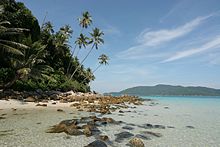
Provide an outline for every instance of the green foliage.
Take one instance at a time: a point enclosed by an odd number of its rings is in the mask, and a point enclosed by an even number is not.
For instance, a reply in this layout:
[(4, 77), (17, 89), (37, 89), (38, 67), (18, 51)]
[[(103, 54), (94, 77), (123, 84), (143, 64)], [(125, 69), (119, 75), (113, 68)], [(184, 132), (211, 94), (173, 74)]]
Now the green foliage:
[[(73, 51), (71, 54), (71, 47), (69, 41), (72, 36), (73, 31), (69, 25), (65, 25), (57, 31), (54, 30), (51, 22), (44, 23), (41, 29), (36, 18), (32, 15), (31, 11), (27, 9), (23, 3), (12, 0), (1, 0), (0, 3), (0, 88), (12, 88), (19, 91), (25, 90), (30, 91), (38, 89), (47, 90), (59, 90), (64, 91), (71, 90), (85, 92), (90, 91), (89, 82), (95, 79), (92, 69), (83, 67), (83, 63), (94, 48), (98, 49), (100, 45), (104, 43), (102, 36), (105, 34), (97, 28), (93, 29), (92, 33), (82, 33), (83, 29), (87, 29), (92, 23), (92, 18), (89, 12), (84, 12), (79, 20), (79, 24), (82, 29), (80, 35), (76, 38), (74, 52), (78, 46), (78, 51), (83, 47), (86, 48), (91, 45), (89, 52), (85, 56), (81, 62), (77, 57), (78, 52), (75, 56)], [(100, 60), (100, 64), (107, 64), (108, 56), (103, 56)], [(90, 34), (90, 38), (85, 34)]]

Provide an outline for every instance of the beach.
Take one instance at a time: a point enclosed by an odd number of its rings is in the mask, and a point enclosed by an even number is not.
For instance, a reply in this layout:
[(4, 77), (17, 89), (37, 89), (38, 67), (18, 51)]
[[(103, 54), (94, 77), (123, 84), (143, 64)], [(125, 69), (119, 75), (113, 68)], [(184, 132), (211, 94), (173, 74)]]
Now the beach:
[[(220, 141), (219, 137), (220, 131), (220, 110), (216, 108), (220, 102), (216, 100), (211, 107), (198, 102), (198, 105), (194, 105), (195, 102), (193, 103), (189, 101), (181, 102), (176, 101), (174, 102), (161, 100), (147, 101), (143, 102), (143, 105), (133, 107), (133, 105), (129, 105), (130, 107), (126, 109), (121, 109), (109, 114), (102, 115), (98, 113), (79, 111), (69, 106), (69, 103), (53, 105), (52, 102), (48, 102), (48, 107), (37, 107), (35, 103), (24, 104), (15, 100), (8, 100), (10, 101), (1, 100), (0, 103), (1, 106), (0, 115), (6, 119), (0, 119), (0, 142), (1, 146), (49, 146), (76, 146), (83, 147), (97, 139), (95, 136), (87, 137), (83, 135), (77, 136), (72, 136), (65, 133), (45, 133), (52, 126), (64, 120), (73, 119), (79, 119), (82, 117), (95, 116), (112, 118), (117, 121), (123, 121), (119, 124), (112, 124), (100, 126), (98, 127), (102, 135), (107, 135), (109, 139), (108, 146), (126, 146), (131, 138), (136, 136), (141, 138), (145, 146), (191, 146), (193, 147), (198, 146), (202, 147), (209, 146), (216, 147), (220, 145)], [(122, 132), (128, 132), (132, 134), (130, 137), (116, 141), (117, 135)], [(63, 111), (57, 111), (57, 109), (62, 109)]]

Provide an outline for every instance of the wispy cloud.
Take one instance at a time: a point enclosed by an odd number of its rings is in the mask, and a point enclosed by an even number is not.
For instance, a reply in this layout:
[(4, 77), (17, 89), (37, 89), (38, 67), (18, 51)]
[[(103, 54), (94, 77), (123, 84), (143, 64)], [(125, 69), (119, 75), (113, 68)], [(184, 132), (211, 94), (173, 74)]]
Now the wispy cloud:
[(191, 56), (195, 54), (201, 53), (206, 51), (209, 50), (213, 49), (218, 48), (220, 47), (220, 36), (219, 36), (214, 39), (208, 42), (197, 48), (194, 48), (179, 52), (175, 53), (175, 54), (162, 62), (166, 63), (164, 62), (169, 62), (174, 61), (179, 59), (184, 58)]
[(142, 58), (150, 55), (148, 54), (147, 56), (146, 53), (147, 51), (149, 54), (149, 50), (147, 50), (149, 47), (154, 48), (166, 43), (167, 43), (188, 34), (194, 30), (203, 22), (210, 17), (214, 15), (212, 14), (209, 15), (201, 17), (198, 17), (191, 21), (181, 26), (171, 29), (165, 29), (153, 31), (151, 31), (148, 29), (146, 29), (139, 34), (137, 38), (137, 45), (133, 46), (128, 49), (121, 52), (117, 55), (119, 58), (126, 59), (133, 59)]
[(191, 32), (205, 20), (213, 15), (207, 15), (209, 16), (199, 17), (189, 22), (182, 26), (176, 27), (178, 28), (171, 29), (167, 29), (155, 31), (145, 31), (140, 34), (138, 38), (140, 43), (146, 46), (156, 46), (173, 40), (183, 36)]
[(116, 27), (111, 25), (108, 25), (107, 27), (103, 29), (103, 30), (105, 34), (114, 35), (121, 35), (121, 31)]

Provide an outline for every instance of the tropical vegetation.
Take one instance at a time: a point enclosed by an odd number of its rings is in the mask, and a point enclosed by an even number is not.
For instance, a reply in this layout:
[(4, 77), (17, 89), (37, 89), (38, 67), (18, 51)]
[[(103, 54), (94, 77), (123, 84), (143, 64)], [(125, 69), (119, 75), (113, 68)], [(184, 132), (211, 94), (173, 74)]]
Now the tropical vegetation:
[[(49, 21), (45, 22), (40, 26), (37, 19), (33, 15), (29, 9), (27, 9), (23, 3), (12, 0), (1, 0), (0, 3), (0, 77), (0, 89), (4, 89), (25, 90), (30, 91), (38, 89), (45, 90), (57, 90), (64, 91), (71, 90), (85, 92), (90, 91), (90, 82), (95, 79), (94, 72), (104, 64), (108, 64), (109, 57), (105, 55), (100, 55), (99, 60), (100, 65), (95, 69), (87, 68), (83, 65), (86, 60), (95, 48), (97, 51), (104, 42), (103, 37), (104, 33), (98, 28), (94, 27), (90, 33), (87, 28), (92, 27), (92, 17), (89, 12), (83, 12), (81, 17), (78, 19), (80, 33), (74, 42), (74, 46), (72, 49), (70, 39), (73, 35), (73, 31), (70, 25), (64, 25), (57, 31), (55, 31), (52, 22)], [(85, 55), (81, 60), (77, 57), (82, 48), (89, 49)]]

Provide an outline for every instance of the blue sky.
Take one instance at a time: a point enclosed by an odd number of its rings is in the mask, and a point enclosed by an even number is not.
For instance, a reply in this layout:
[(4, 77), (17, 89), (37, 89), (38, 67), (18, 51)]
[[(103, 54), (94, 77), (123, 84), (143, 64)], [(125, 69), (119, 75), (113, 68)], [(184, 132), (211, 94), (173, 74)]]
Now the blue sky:
[[(193, 86), (206, 86), (220, 89), (220, 0), (137, 0), (139, 1), (131, 0), (64, 0), (19, 0), (27, 6), (38, 19), (41, 24), (47, 12), (46, 20), (52, 22), (56, 29), (65, 24), (71, 25), (74, 31), (73, 38), (69, 41), (73, 47), (74, 38), (76, 38), (80, 30), (77, 20), (83, 11), (89, 11), (93, 17), (94, 22), (91, 28), (98, 27), (105, 32), (105, 44), (101, 46), (99, 50), (93, 52), (85, 64), (86, 67), (90, 67), (94, 69), (98, 64), (97, 58), (100, 54), (105, 53), (110, 57), (109, 65), (101, 67), (95, 74), (96, 80), (91, 83), (92, 90), (103, 92), (118, 91), (130, 87), (142, 85), (170, 84), (174, 85)], [(88, 51), (83, 49), (79, 55), (81, 59)]]

